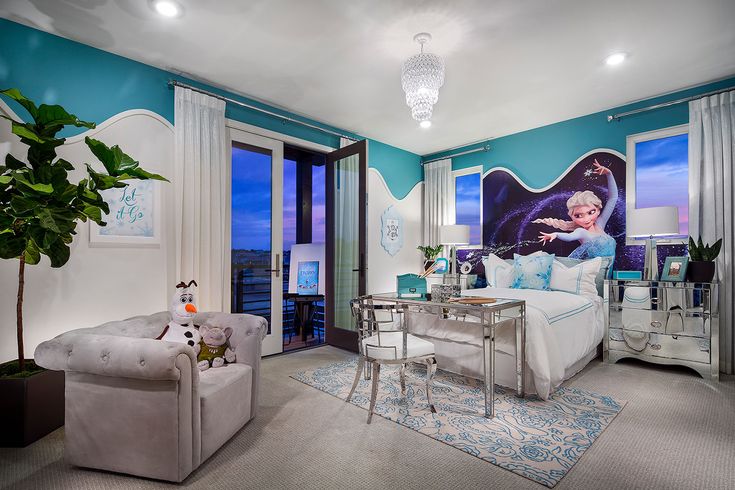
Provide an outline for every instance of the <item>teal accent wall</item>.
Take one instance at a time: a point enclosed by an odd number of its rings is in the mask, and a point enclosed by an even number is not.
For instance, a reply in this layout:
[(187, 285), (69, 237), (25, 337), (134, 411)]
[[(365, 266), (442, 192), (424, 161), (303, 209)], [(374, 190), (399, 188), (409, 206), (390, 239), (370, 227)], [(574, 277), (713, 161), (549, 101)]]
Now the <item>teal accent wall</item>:
[[(453, 169), (482, 165), (484, 171), (501, 166), (510, 169), (527, 185), (534, 188), (541, 188), (551, 183), (571, 164), (584, 153), (597, 148), (609, 148), (626, 155), (626, 136), (634, 134), (688, 123), (688, 104), (680, 104), (624, 118), (618, 121), (607, 122), (607, 116), (668, 101), (729, 87), (735, 86), (735, 77), (725, 80), (615, 108), (495, 139), (489, 141), (490, 150), (453, 158)], [(458, 152), (481, 147), (481, 143), (454, 150)], [(442, 153), (422, 156), (424, 160), (442, 157)]]
[(385, 180), (394, 197), (402, 200), (417, 184), (423, 180), (423, 171), (420, 162), (420, 157), (407, 151), (373, 140), (369, 140), (368, 154), (370, 166), (378, 170)]
[[(123, 111), (133, 109), (146, 109), (156, 113), (173, 123), (174, 115), (173, 89), (168, 86), (168, 80), (174, 79), (287, 116), (355, 137), (359, 136), (267, 105), (160, 69), (0, 18), (0, 88), (16, 87), (38, 103), (59, 104), (82, 119), (99, 123)], [(380, 172), (394, 196), (402, 199), (422, 178), (420, 156), (374, 140), (369, 141), (369, 165)], [(328, 146), (339, 147), (339, 138), (313, 129), (288, 122), (229, 103), (225, 114), (228, 118)], [(3, 98), (22, 119), (30, 117), (23, 108), (13, 101)], [(69, 128), (62, 134), (68, 137), (82, 132), (81, 128)]]

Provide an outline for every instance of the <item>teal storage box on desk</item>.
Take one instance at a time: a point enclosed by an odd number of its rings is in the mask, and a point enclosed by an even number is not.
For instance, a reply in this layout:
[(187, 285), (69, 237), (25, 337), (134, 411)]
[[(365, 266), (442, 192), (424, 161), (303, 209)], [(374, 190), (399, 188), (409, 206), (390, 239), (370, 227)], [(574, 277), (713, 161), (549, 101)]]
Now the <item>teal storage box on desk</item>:
[(424, 279), (415, 274), (409, 274), (397, 275), (397, 293), (399, 298), (422, 300), (426, 300), (427, 289), (425, 277)]

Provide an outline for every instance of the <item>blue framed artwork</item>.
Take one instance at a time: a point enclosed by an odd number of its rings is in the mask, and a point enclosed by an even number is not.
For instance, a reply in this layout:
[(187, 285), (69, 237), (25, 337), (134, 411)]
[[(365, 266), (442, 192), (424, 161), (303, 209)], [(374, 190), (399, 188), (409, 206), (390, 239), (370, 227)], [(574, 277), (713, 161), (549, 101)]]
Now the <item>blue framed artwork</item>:
[(685, 256), (667, 256), (662, 272), (661, 279), (663, 281), (683, 281), (685, 280), (689, 257)]
[(318, 295), (319, 263), (319, 261), (301, 261), (298, 263), (297, 276), (297, 295)]
[(381, 217), (381, 245), (389, 255), (395, 256), (403, 246), (403, 220), (401, 216), (392, 204), (384, 212)]

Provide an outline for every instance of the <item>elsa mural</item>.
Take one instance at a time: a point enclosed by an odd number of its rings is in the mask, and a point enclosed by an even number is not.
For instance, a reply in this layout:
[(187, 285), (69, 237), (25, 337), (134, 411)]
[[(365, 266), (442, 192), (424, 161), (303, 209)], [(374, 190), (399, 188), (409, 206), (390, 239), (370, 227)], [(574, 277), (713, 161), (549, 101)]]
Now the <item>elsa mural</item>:
[(540, 232), (538, 239), (544, 245), (557, 239), (567, 242), (579, 241), (580, 245), (568, 255), (572, 258), (587, 259), (602, 256), (614, 256), (616, 249), (616, 241), (604, 230), (614, 210), (618, 197), (618, 188), (610, 168), (600, 165), (596, 158), (593, 163), (594, 169), (588, 170), (589, 174), (605, 175), (607, 179), (608, 199), (603, 208), (601, 198), (589, 190), (575, 192), (567, 201), (568, 214), (573, 221), (551, 218), (545, 218), (535, 219), (532, 223), (547, 225), (563, 231), (550, 233)]

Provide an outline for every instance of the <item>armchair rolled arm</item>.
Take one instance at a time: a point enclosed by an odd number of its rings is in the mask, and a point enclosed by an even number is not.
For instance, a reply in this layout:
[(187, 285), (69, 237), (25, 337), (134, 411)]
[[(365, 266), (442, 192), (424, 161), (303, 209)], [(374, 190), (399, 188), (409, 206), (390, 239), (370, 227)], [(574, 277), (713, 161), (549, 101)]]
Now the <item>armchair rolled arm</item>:
[(202, 325), (225, 327), (231, 327), (233, 332), (229, 340), (230, 347), (235, 351), (237, 357), (236, 362), (252, 365), (259, 363), (261, 352), (260, 346), (267, 333), (267, 322), (263, 317), (247, 314), (237, 314), (214, 312), (208, 312), (198, 315), (194, 321)]
[(183, 356), (189, 359), (189, 366), (196, 370), (196, 357), (192, 348), (188, 345), (145, 338), (126, 337), (85, 333), (69, 332), (42, 343), (35, 349), (35, 362), (46, 369), (80, 372), (107, 376), (154, 380), (179, 380), (181, 376), (180, 367)]
[(223, 327), (231, 327), (233, 332), (229, 340), (230, 346), (235, 351), (236, 363), (248, 364), (253, 369), (253, 393), (251, 399), (251, 415), (256, 416), (258, 408), (260, 380), (260, 362), (262, 351), (262, 342), (266, 335), (268, 326), (267, 322), (263, 317), (247, 314), (211, 313), (202, 313), (196, 317), (195, 321), (201, 325), (209, 325)]

